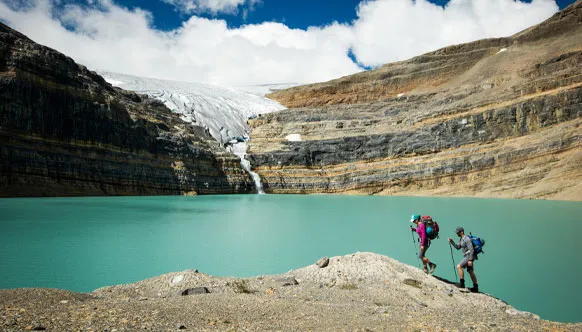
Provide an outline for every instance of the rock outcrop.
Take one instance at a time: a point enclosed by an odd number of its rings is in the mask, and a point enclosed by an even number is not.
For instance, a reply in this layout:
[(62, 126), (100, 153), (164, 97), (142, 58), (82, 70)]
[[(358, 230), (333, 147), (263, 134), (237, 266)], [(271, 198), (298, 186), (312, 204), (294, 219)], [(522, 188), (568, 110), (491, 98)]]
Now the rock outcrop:
[(244, 279), (228, 277), (215, 277), (192, 270), (167, 274), (135, 283), (101, 288), (91, 293), (83, 294), (51, 289), (26, 289), (0, 290), (0, 328), (4, 331), (18, 331), (37, 325), (56, 331), (86, 330), (103, 331), (140, 330), (167, 331), (183, 327), (189, 330), (236, 331), (411, 331), (473, 330), (518, 331), (546, 330), (577, 331), (582, 328), (582, 324), (564, 324), (544, 320), (534, 314), (518, 310), (506, 303), (488, 295), (462, 292), (454, 285), (425, 274), (421, 270), (401, 263), (388, 257), (370, 253), (357, 253), (350, 255), (330, 258), (328, 267), (320, 268), (315, 264), (280, 275), (262, 276)]
[(36, 44), (25, 36), (0, 23), (0, 197), (21, 196), (131, 195), (241, 193), (252, 192), (255, 184), (241, 167), (239, 158), (225, 151), (203, 128), (186, 123), (158, 101), (113, 87), (100, 76), (52, 49)]
[(288, 89), (268, 95), (291, 109), (252, 120), (253, 132), (249, 159), (262, 180), (266, 193), (339, 193), (393, 195), (435, 195), (582, 200), (582, 154), (581, 143), (582, 104), (582, 1), (578, 1), (541, 24), (507, 38), (488, 39), (445, 48), (401, 62), (386, 65), (377, 69), (327, 82)]

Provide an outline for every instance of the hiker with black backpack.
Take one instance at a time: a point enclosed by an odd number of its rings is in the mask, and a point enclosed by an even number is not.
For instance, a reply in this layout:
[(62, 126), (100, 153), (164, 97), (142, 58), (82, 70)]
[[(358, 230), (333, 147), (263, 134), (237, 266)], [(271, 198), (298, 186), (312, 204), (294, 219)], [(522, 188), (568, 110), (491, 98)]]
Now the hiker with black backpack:
[[(430, 243), (431, 238), (435, 238), (438, 233), (438, 224), (435, 228), (434, 224), (429, 216), (422, 217), (417, 214), (412, 215), (410, 222), (416, 224), (417, 228), (410, 226), (411, 231), (416, 232), (420, 239), (420, 249), (418, 254), (418, 258), (422, 261), (424, 268), (424, 273), (433, 273), (437, 266), (437, 265), (430, 261), (430, 259), (426, 256), (426, 252), (430, 246), (431, 242)], [(430, 230), (426, 222), (421, 221), (423, 217), (426, 220), (430, 219), (431, 223)], [(430, 272), (428, 271), (430, 266)]]
[(455, 232), (459, 237), (460, 239), (458, 243), (454, 243), (454, 242), (450, 237), (448, 240), (450, 244), (458, 250), (462, 248), (464, 257), (462, 261), (457, 265), (458, 272), (459, 272), (460, 281), (459, 288), (465, 288), (464, 272), (463, 269), (466, 268), (470, 276), (473, 283), (473, 287), (468, 289), (472, 292), (479, 292), (478, 284), (476, 276), (474, 272), (474, 262), (477, 258), (477, 254), (472, 238), (464, 233), (464, 227), (457, 227)]

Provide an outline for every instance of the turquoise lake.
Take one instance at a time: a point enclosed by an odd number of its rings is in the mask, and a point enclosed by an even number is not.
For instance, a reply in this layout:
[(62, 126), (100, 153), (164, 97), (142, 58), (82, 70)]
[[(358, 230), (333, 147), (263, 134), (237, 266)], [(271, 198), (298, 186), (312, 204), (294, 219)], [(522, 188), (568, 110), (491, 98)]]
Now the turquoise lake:
[[(582, 322), (582, 269), (580, 257), (582, 226), (582, 203), (576, 202), (451, 198), (319, 196), (234, 195), (228, 196), (173, 197), (44, 198), (0, 199), (0, 288), (39, 287), (59, 288), (85, 292), (108, 285), (132, 282), (170, 272), (194, 269), (213, 275), (244, 277), (280, 273), (314, 263), (319, 257), (344, 255), (360, 251), (370, 251), (389, 256), (411, 265), (417, 265), (408, 219), (414, 213), (432, 216), (441, 226), (441, 238), (433, 241), (427, 256), (439, 265), (435, 274), (451, 280), (455, 279), (447, 237), (455, 238), (453, 229), (459, 225), (486, 240), (484, 252), (474, 266), (481, 290), (500, 298), (519, 309), (533, 312), (546, 319), (568, 322)], [(454, 252), (456, 262), (463, 258), (460, 251)]]

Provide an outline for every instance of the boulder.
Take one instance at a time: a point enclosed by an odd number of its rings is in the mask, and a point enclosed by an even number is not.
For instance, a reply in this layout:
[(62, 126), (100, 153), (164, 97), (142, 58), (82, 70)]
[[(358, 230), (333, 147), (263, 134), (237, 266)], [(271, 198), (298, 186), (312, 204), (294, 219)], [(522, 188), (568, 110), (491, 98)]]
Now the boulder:
[(421, 282), (417, 280), (413, 279), (406, 278), (408, 279), (404, 279), (403, 282), (404, 284), (417, 288), (422, 288), (422, 282)]
[(180, 284), (184, 279), (184, 275), (179, 275), (172, 277), (170, 281), (170, 284), (173, 286)]
[(299, 284), (297, 280), (293, 277), (286, 277), (288, 278), (283, 278), (277, 279), (277, 282), (281, 283), (282, 286), (292, 286), (297, 285)]
[(320, 267), (320, 268), (324, 268), (328, 266), (329, 264), (329, 259), (328, 257), (324, 257), (320, 259), (316, 262), (316, 265)]
[(190, 288), (183, 291), (181, 293), (182, 296), (193, 295), (210, 293), (209, 289), (206, 287), (196, 287), (194, 288)]

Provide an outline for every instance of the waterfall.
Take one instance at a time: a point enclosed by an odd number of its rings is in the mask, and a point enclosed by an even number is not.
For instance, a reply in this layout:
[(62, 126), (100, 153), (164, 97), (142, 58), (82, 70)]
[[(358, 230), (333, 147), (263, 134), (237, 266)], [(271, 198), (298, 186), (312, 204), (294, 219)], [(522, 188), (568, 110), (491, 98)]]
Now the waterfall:
[(241, 159), (241, 165), (243, 169), (249, 173), (253, 180), (257, 189), (257, 193), (261, 195), (266, 194), (264, 193), (260, 177), (257, 173), (252, 171), (250, 162), (245, 158), (248, 147), (247, 142), (241, 142), (232, 145), (232, 152), (236, 155)]

